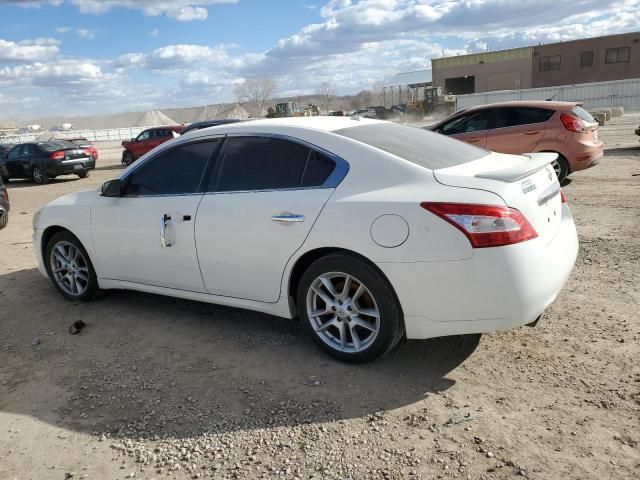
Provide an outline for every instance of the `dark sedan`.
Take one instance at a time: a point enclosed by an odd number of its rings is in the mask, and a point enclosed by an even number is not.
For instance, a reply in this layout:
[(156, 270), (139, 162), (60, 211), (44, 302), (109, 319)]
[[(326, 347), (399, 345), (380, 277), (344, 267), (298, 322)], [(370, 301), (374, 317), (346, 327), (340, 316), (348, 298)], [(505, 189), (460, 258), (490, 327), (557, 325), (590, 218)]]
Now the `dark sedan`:
[[(3, 229), (8, 224), (9, 216), (10, 205), (8, 193), (6, 188), (3, 183), (1, 176), (0, 177), (0, 229)], [(4, 167), (0, 166), (0, 173), (2, 172)]]
[(81, 178), (88, 177), (90, 169), (95, 168), (95, 161), (92, 156), (83, 149), (72, 143), (64, 140), (25, 143), (14, 146), (10, 151), (7, 157), (4, 161), (6, 169), (6, 179), (15, 178), (32, 178), (36, 184), (45, 184), (51, 179), (61, 175), (74, 174)]
[(241, 119), (218, 119), (216, 120), (208, 120), (196, 122), (192, 123), (185, 128), (181, 133), (181, 136), (189, 132), (199, 130), (206, 128), (240, 122), (245, 121)]

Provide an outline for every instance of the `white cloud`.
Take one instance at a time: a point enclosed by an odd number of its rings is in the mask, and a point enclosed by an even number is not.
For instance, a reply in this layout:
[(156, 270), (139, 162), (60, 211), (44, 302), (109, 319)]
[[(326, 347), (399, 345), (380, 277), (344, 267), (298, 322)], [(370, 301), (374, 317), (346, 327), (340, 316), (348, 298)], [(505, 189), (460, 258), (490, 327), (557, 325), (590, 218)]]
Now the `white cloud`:
[(157, 28), (155, 28), (148, 34), (152, 37), (158, 37), (160, 32), (159, 31)]
[(63, 26), (55, 29), (56, 32), (61, 34), (65, 34), (69, 32), (71, 29), (71, 28), (67, 26)]
[(79, 8), (80, 12), (99, 15), (118, 7), (123, 8), (142, 10), (145, 15), (152, 16), (166, 15), (179, 21), (205, 20), (208, 16), (208, 11), (206, 7), (219, 4), (231, 4), (236, 3), (240, 0), (69, 0)]
[(0, 39), (0, 64), (14, 62), (26, 62), (43, 61), (54, 58), (59, 52), (59, 41), (49, 38), (37, 38), (37, 39), (18, 42), (9, 41)]
[(76, 35), (81, 38), (86, 39), (91, 39), (95, 38), (95, 31), (93, 30), (82, 28), (80, 28), (76, 30)]

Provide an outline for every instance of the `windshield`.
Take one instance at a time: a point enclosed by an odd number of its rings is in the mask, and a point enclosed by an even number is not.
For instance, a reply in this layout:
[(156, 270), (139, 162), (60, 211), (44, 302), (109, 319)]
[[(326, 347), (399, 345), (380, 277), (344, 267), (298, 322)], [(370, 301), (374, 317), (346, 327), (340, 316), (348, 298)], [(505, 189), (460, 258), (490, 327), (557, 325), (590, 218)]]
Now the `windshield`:
[(361, 142), (402, 158), (413, 163), (432, 170), (449, 167), (469, 162), (489, 155), (488, 151), (478, 148), (448, 137), (418, 128), (392, 123), (380, 123), (380, 124), (357, 126), (335, 131), (335, 133)]

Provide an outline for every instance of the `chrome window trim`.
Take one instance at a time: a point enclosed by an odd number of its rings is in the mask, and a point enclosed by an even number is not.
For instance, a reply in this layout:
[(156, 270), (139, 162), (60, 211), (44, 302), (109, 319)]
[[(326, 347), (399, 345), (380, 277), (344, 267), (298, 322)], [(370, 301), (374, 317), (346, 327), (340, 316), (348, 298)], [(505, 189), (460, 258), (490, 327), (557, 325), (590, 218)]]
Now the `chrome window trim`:
[[(296, 187), (265, 189), (260, 189), (224, 191), (212, 190), (214, 191), (206, 191), (204, 195), (217, 194), (248, 193), (259, 193), (279, 191), (313, 190), (322, 189), (336, 189), (349, 172), (350, 166), (348, 162), (341, 157), (325, 149), (305, 140), (283, 134), (265, 133), (238, 132), (227, 134), (227, 138), (242, 137), (250, 137), (275, 138), (289, 141), (299, 144), (316, 151), (326, 156), (335, 162), (335, 167), (333, 171), (322, 185), (318, 186), (302, 187), (303, 186)], [(216, 188), (218, 182), (216, 178)], [(221, 157), (220, 161), (225, 159)]]

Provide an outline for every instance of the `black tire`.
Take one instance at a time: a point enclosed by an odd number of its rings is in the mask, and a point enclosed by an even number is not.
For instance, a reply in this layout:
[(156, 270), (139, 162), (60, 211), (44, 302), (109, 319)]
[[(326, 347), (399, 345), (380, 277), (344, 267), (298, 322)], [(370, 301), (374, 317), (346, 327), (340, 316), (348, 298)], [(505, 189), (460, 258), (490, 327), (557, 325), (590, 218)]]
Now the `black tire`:
[[(371, 361), (384, 356), (398, 344), (405, 332), (402, 312), (398, 301), (390, 284), (380, 271), (364, 259), (345, 253), (334, 253), (318, 259), (305, 271), (299, 283), (297, 294), (297, 310), (304, 328), (318, 345), (329, 354), (342, 361), (355, 363)], [(331, 345), (328, 337), (340, 335), (340, 331), (337, 327), (324, 328), (329, 323), (345, 322), (341, 328), (348, 329), (358, 328), (367, 335), (371, 335), (370, 329), (363, 330), (352, 322), (351, 316), (340, 319), (339, 315), (351, 315), (361, 317), (348, 308), (351, 313), (346, 312), (346, 308), (341, 307), (334, 313), (329, 312), (328, 322), (321, 324), (325, 332), (319, 333), (313, 323), (321, 321), (319, 316), (312, 322), (309, 317), (307, 309), (307, 301), (317, 301), (318, 296), (314, 296), (312, 286), (319, 281), (322, 275), (345, 274), (352, 277), (352, 289), (356, 289), (360, 283), (367, 289), (365, 301), (371, 299), (369, 311), (377, 310), (379, 320), (377, 334), (362, 342), (370, 344), (358, 351), (343, 351), (336, 342)], [(347, 348), (353, 349), (355, 345), (353, 334), (349, 332), (345, 337), (351, 339), (351, 347), (347, 341)], [(363, 305), (357, 305), (354, 309), (361, 310)], [(362, 340), (361, 334), (356, 333), (356, 337)], [(325, 304), (325, 310), (330, 309), (329, 305)]]
[(10, 178), (6, 176), (1, 176), (0, 178), (2, 181), (2, 183), (7, 184), (9, 182)]
[(85, 170), (81, 172), (80, 172), (77, 174), (79, 178), (84, 179), (84, 178), (88, 178), (90, 174), (89, 170)]
[(32, 170), (32, 176), (33, 180), (36, 184), (43, 185), (49, 183), (50, 179), (50, 176), (41, 166), (35, 165)]
[[(95, 271), (88, 254), (80, 241), (73, 234), (68, 231), (62, 231), (53, 235), (46, 246), (44, 253), (44, 262), (49, 277), (56, 288), (64, 297), (71, 301), (78, 302), (87, 302), (92, 300), (98, 295), (100, 291)], [(78, 294), (72, 294), (64, 289), (58, 282), (54, 276), (52, 269), (52, 253), (55, 247), (61, 244), (69, 244), (77, 248), (82, 255), (82, 261), (77, 264), (86, 266), (87, 274), (87, 279), (86, 286), (83, 291)]]
[(122, 163), (126, 166), (127, 166), (131, 165), (134, 161), (133, 155), (130, 151), (126, 150), (123, 152)]
[(2, 212), (4, 213), (0, 213), (0, 230), (4, 229), (7, 225), (9, 220), (9, 216), (8, 212)]
[(562, 155), (558, 155), (557, 160), (552, 163), (552, 165), (560, 183), (562, 183), (567, 177), (570, 174), (568, 162)]

